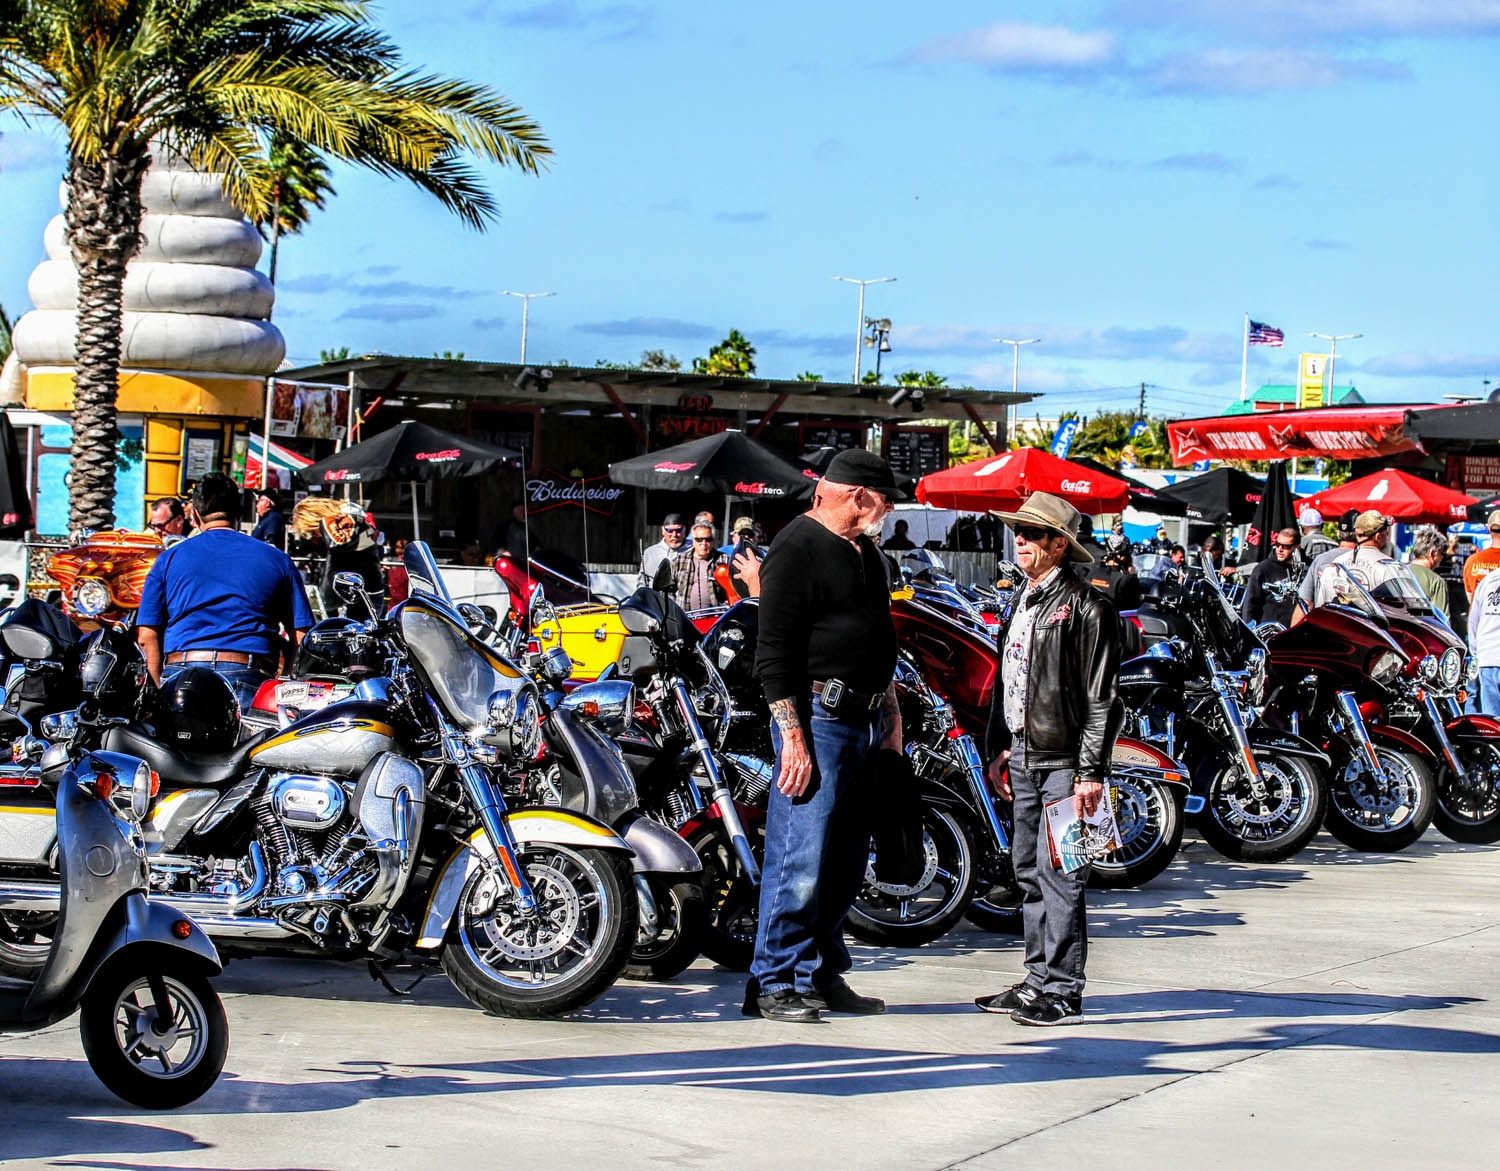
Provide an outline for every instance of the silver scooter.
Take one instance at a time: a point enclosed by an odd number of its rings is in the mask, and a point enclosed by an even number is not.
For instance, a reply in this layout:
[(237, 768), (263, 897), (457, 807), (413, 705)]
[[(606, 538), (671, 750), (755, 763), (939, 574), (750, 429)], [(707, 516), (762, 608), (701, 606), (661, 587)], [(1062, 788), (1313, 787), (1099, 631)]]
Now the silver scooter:
[[(209, 980), (223, 968), (212, 942), (192, 920), (163, 903), (148, 901), (146, 855), (139, 825), (151, 807), (157, 778), (140, 758), (109, 752), (73, 753), (67, 743), (49, 746), (42, 762), (43, 784), (57, 784), (56, 823), (62, 891), (61, 913), (45, 963), (34, 981), (0, 976), (0, 1032), (36, 1031), (79, 1011), (82, 1043), (90, 1066), (112, 1094), (147, 1109), (174, 1109), (196, 1100), (216, 1082), (227, 1055), (228, 1029), (223, 1007)], [(31, 910), (22, 891), (0, 893), (0, 910)]]

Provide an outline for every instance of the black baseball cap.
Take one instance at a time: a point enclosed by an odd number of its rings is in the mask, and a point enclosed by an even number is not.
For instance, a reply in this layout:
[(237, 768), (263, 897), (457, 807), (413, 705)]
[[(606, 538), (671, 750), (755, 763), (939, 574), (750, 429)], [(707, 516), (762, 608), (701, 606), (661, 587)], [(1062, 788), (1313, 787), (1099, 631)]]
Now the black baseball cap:
[(897, 485), (894, 473), (886, 461), (877, 455), (863, 449), (853, 448), (841, 451), (833, 457), (822, 477), (827, 482), (871, 489), (880, 493), (893, 502), (909, 499), (909, 495)]

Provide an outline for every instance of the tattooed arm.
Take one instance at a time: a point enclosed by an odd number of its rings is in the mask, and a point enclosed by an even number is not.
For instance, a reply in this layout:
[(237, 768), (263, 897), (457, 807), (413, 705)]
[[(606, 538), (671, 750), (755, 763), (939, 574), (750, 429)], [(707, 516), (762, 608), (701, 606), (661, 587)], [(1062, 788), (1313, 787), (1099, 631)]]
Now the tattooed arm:
[(769, 704), (774, 724), (781, 737), (781, 750), (778, 756), (779, 772), (776, 783), (779, 791), (788, 796), (797, 797), (805, 791), (811, 779), (812, 763), (804, 731), (793, 698), (783, 698)]
[(901, 718), (895, 684), (891, 683), (886, 690), (882, 707), (882, 721), (885, 732), (880, 747), (901, 751), (903, 747), (903, 735)]

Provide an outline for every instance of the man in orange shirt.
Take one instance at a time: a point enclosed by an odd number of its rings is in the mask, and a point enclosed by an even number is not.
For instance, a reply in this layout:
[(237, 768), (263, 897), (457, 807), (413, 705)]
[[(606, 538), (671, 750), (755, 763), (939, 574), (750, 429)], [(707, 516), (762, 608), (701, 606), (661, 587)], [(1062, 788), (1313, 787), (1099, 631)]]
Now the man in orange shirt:
[(1487, 524), (1491, 537), (1491, 542), (1488, 548), (1470, 556), (1464, 564), (1463, 573), (1463, 581), (1468, 598), (1472, 601), (1476, 589), (1480, 581), (1494, 569), (1500, 568), (1500, 508), (1489, 514)]

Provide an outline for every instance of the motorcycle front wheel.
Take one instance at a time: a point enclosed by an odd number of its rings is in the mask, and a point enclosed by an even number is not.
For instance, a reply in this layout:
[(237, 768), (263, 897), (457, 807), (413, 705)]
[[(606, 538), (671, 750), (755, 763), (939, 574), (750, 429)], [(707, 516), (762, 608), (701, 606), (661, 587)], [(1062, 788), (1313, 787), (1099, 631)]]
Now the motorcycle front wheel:
[(535, 911), (526, 915), (516, 906), (514, 892), (487, 869), (478, 867), (465, 884), (442, 956), (442, 967), (459, 991), (474, 1004), (495, 1015), (522, 1018), (541, 1018), (567, 1014), (596, 1000), (623, 973), (636, 937), (639, 907), (627, 857), (616, 852), (533, 841), (518, 849), (518, 862), (526, 872), (537, 902)]
[(1453, 745), (1465, 773), (1459, 777), (1445, 762), (1439, 770), (1433, 824), (1452, 841), (1474, 844), (1489, 844), (1500, 840), (1500, 745), (1485, 741), (1459, 740)]
[(659, 923), (654, 937), (643, 940), (639, 931), (625, 974), (632, 979), (654, 981), (670, 980), (689, 967), (701, 952), (702, 939), (707, 923), (707, 908), (702, 882), (698, 877), (685, 878), (673, 883), (663, 876), (653, 876), (649, 881)]
[(1133, 888), (1143, 885), (1163, 872), (1176, 856), (1180, 848), (1184, 829), (1183, 807), (1171, 789), (1164, 783), (1127, 777), (1110, 777), (1109, 782), (1116, 792), (1116, 817), (1122, 843), (1120, 848), (1094, 861), (1091, 866), (1089, 886), (1101, 889)]
[(128, 953), (107, 964), (92, 979), (80, 1005), (80, 1035), (89, 1064), (106, 1088), (122, 1099), (145, 1109), (173, 1109), (195, 1101), (215, 1083), (226, 1059), (229, 1033), (224, 1010), (208, 979), (191, 968), (152, 956), (131, 957)]
[(1256, 750), (1255, 757), (1266, 792), (1258, 798), (1243, 771), (1234, 761), (1227, 761), (1209, 786), (1209, 796), (1197, 826), (1207, 843), (1223, 856), (1240, 861), (1269, 862), (1285, 860), (1300, 852), (1316, 834), (1323, 821), (1328, 786), (1313, 762), (1294, 756), (1276, 756)]
[(1419, 756), (1380, 743), (1373, 747), (1385, 779), (1376, 779), (1363, 752), (1355, 751), (1336, 767), (1330, 780), (1330, 793), (1325, 824), (1332, 836), (1353, 849), (1366, 852), (1392, 852), (1404, 849), (1419, 839), (1434, 819), (1435, 791), (1433, 771)]
[(972, 901), (976, 879), (975, 852), (971, 835), (962, 822), (948, 811), (929, 806), (925, 811), (922, 838), (922, 873), (909, 884), (882, 883), (876, 876), (877, 862), (873, 843), (864, 882), (846, 921), (848, 932), (864, 942), (900, 947), (919, 947), (940, 938), (962, 919)]
[[(702, 953), (727, 970), (748, 972), (753, 960), (759, 913), (760, 887), (748, 879), (722, 823), (716, 819), (706, 823), (686, 839), (703, 863), (703, 882), (707, 903), (707, 920), (702, 937)], [(756, 862), (763, 866), (765, 831), (763, 818), (745, 826)]]

